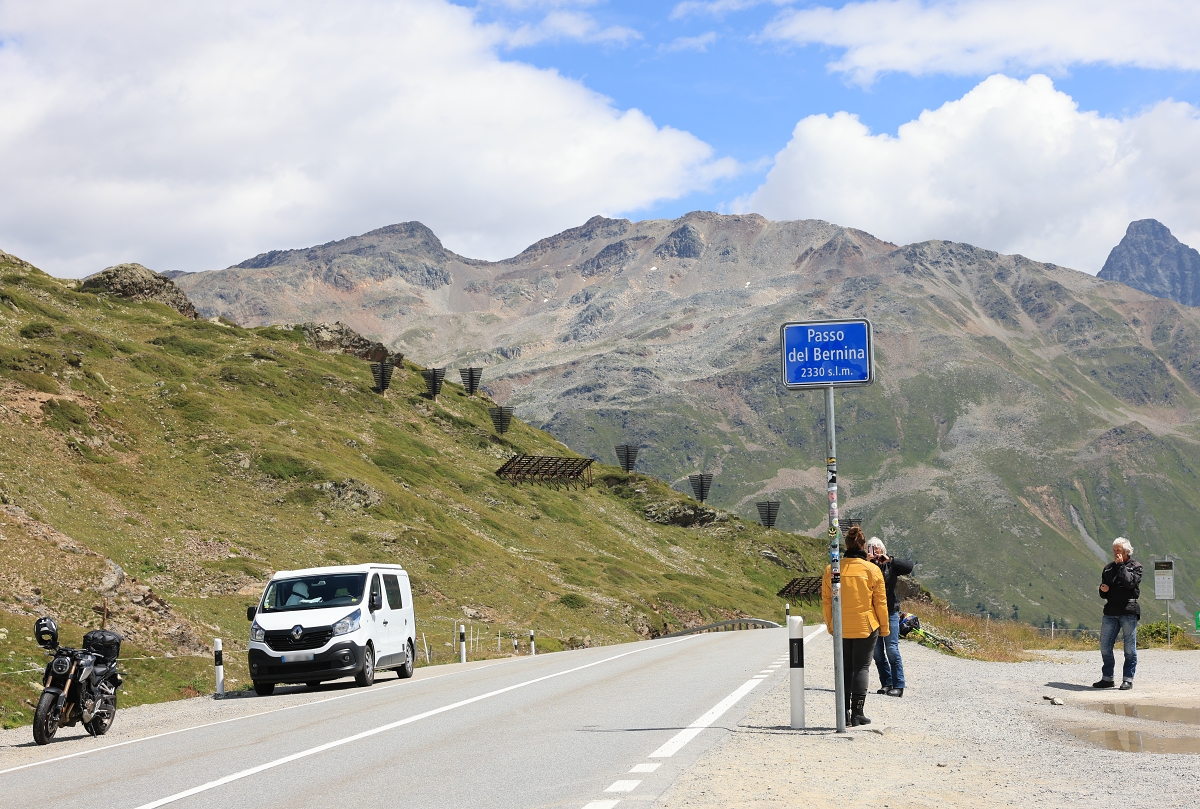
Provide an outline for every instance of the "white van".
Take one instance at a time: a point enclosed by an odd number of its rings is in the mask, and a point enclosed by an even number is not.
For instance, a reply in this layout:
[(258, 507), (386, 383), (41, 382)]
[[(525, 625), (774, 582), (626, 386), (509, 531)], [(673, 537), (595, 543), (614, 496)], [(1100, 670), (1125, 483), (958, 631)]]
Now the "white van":
[(395, 669), (401, 678), (412, 677), (415, 658), (415, 621), (409, 576), (400, 565), (370, 564), (315, 568), (275, 573), (258, 604), (247, 609), (247, 618), (252, 621), (248, 656), (251, 677), (258, 695), (270, 695), (278, 683), (304, 683), (312, 687), (320, 682), (353, 675), (359, 686), (371, 686), (378, 670)]

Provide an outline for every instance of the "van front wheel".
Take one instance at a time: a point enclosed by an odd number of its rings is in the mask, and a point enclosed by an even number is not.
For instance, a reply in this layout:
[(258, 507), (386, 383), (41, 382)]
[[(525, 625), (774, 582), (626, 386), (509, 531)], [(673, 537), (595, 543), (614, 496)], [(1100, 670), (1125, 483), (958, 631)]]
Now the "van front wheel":
[(355, 675), (355, 681), (358, 686), (363, 687), (369, 687), (374, 683), (375, 677), (375, 664), (373, 648), (369, 643), (364, 650), (364, 660), (363, 665), (359, 672)]
[(415, 664), (415, 654), (412, 642), (408, 640), (407, 645), (407, 662), (396, 670), (400, 679), (407, 679), (413, 676)]

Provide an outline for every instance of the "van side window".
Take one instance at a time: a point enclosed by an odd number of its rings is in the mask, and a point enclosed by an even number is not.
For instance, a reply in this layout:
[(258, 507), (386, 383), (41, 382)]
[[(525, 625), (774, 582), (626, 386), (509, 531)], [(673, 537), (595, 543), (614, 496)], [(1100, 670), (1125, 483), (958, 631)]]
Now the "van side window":
[(402, 592), (396, 575), (390, 574), (384, 574), (383, 579), (389, 605), (391, 609), (399, 609), (403, 608)]
[(368, 602), (374, 601), (375, 597), (381, 595), (379, 577), (378, 575), (373, 575), (371, 579), (370, 592), (371, 601)]

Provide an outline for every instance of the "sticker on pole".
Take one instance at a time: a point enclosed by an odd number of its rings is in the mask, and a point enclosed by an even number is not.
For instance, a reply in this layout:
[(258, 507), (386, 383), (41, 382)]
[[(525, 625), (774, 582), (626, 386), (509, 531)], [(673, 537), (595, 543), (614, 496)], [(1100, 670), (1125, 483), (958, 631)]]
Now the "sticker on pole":
[(1174, 584), (1173, 561), (1154, 561), (1154, 576), (1155, 600), (1175, 600)]
[(789, 389), (838, 386), (861, 386), (871, 384), (874, 380), (872, 326), (868, 319), (834, 321), (791, 322), (781, 325), (781, 357), (783, 385)]

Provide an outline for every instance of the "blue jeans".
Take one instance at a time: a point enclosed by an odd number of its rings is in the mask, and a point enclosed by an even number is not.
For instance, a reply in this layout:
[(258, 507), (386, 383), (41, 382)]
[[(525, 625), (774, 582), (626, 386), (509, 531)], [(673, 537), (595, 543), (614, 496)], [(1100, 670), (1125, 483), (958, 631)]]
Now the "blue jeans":
[(1137, 661), (1136, 634), (1138, 618), (1132, 615), (1114, 616), (1105, 615), (1102, 619), (1100, 642), (1102, 661), (1102, 680), (1112, 681), (1115, 667), (1114, 645), (1119, 631), (1122, 635), (1124, 648), (1123, 680), (1133, 682)]
[(878, 638), (874, 652), (874, 658), (882, 688), (905, 688), (903, 665), (899, 649), (899, 612), (892, 612), (889, 617), (889, 625), (890, 631), (888, 636)]

